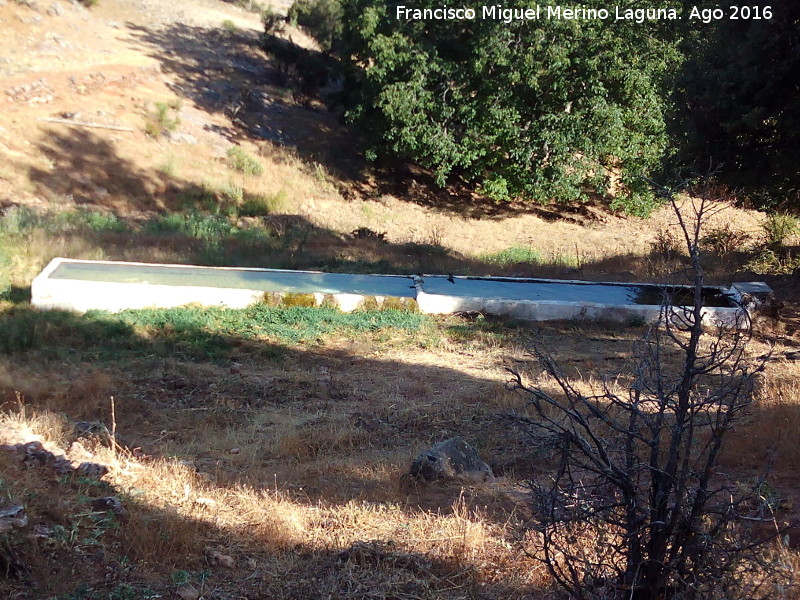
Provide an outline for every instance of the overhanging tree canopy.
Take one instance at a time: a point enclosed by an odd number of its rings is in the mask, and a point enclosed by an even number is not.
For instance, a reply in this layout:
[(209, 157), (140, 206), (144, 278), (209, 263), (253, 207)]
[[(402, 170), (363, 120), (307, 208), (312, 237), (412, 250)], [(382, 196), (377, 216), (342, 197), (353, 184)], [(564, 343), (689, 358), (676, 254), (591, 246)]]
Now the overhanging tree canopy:
[[(340, 53), (349, 66), (345, 89), (348, 94), (348, 117), (361, 125), (369, 137), (369, 158), (392, 157), (410, 160), (431, 169), (442, 186), (452, 174), (477, 183), (485, 193), (496, 199), (523, 198), (542, 202), (582, 199), (592, 192), (615, 195), (615, 205), (634, 213), (646, 213), (651, 201), (641, 176), (656, 168), (667, 147), (665, 80), (679, 63), (676, 38), (668, 21), (647, 21), (643, 23), (595, 19), (554, 19), (503, 21), (480, 18), (482, 5), (471, 3), (479, 17), (472, 20), (398, 20), (395, 4), (374, 0), (343, 0), (343, 35)], [(419, 0), (413, 6), (420, 9), (440, 7), (434, 0)], [(536, 5), (517, 0), (503, 4), (505, 8), (526, 8)], [(584, 5), (605, 8), (604, 1)]]

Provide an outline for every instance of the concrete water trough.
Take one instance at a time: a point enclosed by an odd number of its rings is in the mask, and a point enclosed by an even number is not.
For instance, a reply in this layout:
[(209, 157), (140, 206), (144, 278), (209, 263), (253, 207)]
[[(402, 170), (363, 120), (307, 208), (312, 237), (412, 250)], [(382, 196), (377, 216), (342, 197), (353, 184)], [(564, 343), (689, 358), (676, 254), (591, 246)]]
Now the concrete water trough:
[[(83, 312), (94, 309), (114, 311), (152, 307), (162, 308), (193, 304), (239, 308), (258, 302), (308, 306), (331, 305), (348, 312), (360, 307), (410, 307), (430, 314), (479, 313), (507, 316), (528, 321), (597, 319), (626, 322), (635, 321), (653, 322), (660, 318), (665, 291), (671, 293), (674, 314), (682, 313), (681, 305), (692, 304), (692, 295), (690, 287), (643, 284), (536, 279), (421, 275), (365, 275), (252, 268), (238, 268), (75, 260), (56, 257), (32, 283), (32, 304), (38, 307)], [(771, 296), (771, 290), (764, 283), (735, 283), (730, 288), (704, 287), (704, 322), (741, 326), (742, 307), (752, 309)]]

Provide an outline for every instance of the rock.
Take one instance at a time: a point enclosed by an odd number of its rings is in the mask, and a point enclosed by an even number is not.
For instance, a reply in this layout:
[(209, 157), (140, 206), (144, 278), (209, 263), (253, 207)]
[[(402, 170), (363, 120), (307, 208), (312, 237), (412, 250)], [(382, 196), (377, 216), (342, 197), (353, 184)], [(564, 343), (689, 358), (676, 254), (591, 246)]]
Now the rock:
[(76, 475), (93, 479), (101, 479), (109, 470), (107, 466), (98, 463), (88, 462), (82, 462), (75, 470)]
[(47, 10), (47, 14), (51, 16), (63, 16), (64, 10), (61, 4), (57, 2), (53, 2)]
[(119, 516), (127, 516), (127, 512), (118, 497), (112, 496), (93, 499), (90, 505), (93, 510), (99, 512), (112, 512)]
[(70, 446), (67, 452), (67, 455), (70, 460), (76, 461), (82, 461), (92, 459), (94, 455), (88, 450), (84, 446), (80, 441), (76, 440), (70, 444)]
[(229, 452), (234, 455), (239, 454), (240, 454), (241, 450), (240, 448), (236, 447), (232, 448), (231, 448)]
[(426, 481), (447, 480), (466, 480), (478, 482), (494, 481), (494, 476), (490, 467), (480, 459), (475, 449), (460, 437), (454, 437), (433, 446), (428, 450), (420, 454), (411, 465), (410, 471), (411, 477), (420, 478)]
[(41, 15), (36, 14), (29, 18), (18, 16), (19, 21), (26, 25), (37, 25), (41, 23), (42, 19)]
[(197, 138), (191, 134), (180, 132), (170, 134), (170, 142), (176, 144), (180, 144), (197, 145)]
[[(72, 436), (76, 439), (83, 439), (96, 440), (104, 446), (111, 447), (111, 436), (109, 430), (103, 423), (95, 421), (91, 422), (87, 421), (78, 421), (73, 427)], [(83, 182), (80, 178), (88, 181), (88, 178), (79, 173), (74, 173), (73, 178), (79, 182)]]
[(233, 568), (235, 565), (235, 560), (231, 556), (223, 554), (217, 551), (209, 549), (208, 552), (208, 557), (212, 564), (217, 564), (224, 567), (229, 568)]
[(28, 523), (28, 519), (24, 512), (24, 507), (20, 505), (13, 505), (0, 508), (0, 534), (5, 534), (15, 529), (25, 527)]
[(181, 600), (198, 600), (200, 597), (200, 592), (190, 584), (182, 585), (175, 590), (175, 595)]

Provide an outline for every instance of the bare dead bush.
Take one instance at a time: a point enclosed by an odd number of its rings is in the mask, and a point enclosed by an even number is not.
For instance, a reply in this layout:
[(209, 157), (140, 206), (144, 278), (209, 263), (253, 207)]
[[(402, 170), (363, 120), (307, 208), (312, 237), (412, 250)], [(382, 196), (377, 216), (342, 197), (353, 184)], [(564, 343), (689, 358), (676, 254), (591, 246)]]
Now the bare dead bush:
[(575, 599), (634, 599), (641, 600), (776, 597), (776, 587), (769, 583), (789, 575), (788, 562), (775, 561), (775, 547), (767, 549), (764, 543), (776, 537), (772, 508), (754, 488), (719, 473), (718, 460), (727, 433), (752, 402), (757, 375), (763, 368), (765, 358), (750, 360), (746, 349), (752, 334), (748, 314), (742, 310), (733, 324), (705, 327), (702, 294), (704, 275), (700, 260), (701, 231), (707, 218), (719, 208), (713, 195), (693, 189), (694, 201), (679, 208), (673, 191), (669, 192), (689, 258), (687, 271), (694, 293), (692, 306), (676, 307), (666, 292), (661, 317), (634, 349), (637, 359), (630, 372), (607, 378), (589, 392), (567, 377), (544, 345), (533, 342), (532, 353), (556, 385), (554, 392), (526, 384), (522, 375), (514, 371), (511, 386), (525, 395), (533, 409), (532, 417), (516, 416), (537, 443), (553, 443), (559, 466), (549, 481), (531, 485), (540, 543), (530, 552), (545, 564), (555, 580)]

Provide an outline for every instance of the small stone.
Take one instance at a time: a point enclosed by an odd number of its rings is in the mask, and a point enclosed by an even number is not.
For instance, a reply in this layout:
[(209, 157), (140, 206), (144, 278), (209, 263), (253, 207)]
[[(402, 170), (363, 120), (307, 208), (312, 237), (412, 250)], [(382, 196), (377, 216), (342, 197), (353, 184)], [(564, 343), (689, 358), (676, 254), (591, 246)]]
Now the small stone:
[(209, 560), (213, 563), (228, 568), (233, 568), (235, 565), (235, 560), (231, 556), (223, 554), (214, 550), (209, 550), (208, 553)]
[(194, 500), (196, 504), (203, 505), (201, 506), (212, 507), (217, 505), (216, 501), (212, 499), (203, 497), (199, 497)]
[(237, 455), (241, 453), (241, 449), (239, 447), (235, 447), (230, 449), (230, 454)]
[(197, 145), (197, 138), (191, 134), (180, 132), (170, 134), (170, 142), (174, 144), (178, 144)]
[(94, 479), (100, 479), (110, 471), (107, 466), (98, 463), (88, 462), (82, 462), (76, 469), (75, 471), (77, 475)]
[(127, 516), (127, 511), (122, 504), (118, 497), (111, 496), (99, 498), (93, 500), (90, 505), (94, 511), (103, 512), (112, 512), (119, 516)]
[(181, 600), (198, 600), (200, 597), (200, 592), (195, 588), (191, 585), (187, 584), (179, 587), (175, 590), (176, 596)]
[(61, 4), (57, 2), (53, 2), (47, 10), (47, 14), (51, 16), (62, 16), (64, 11), (64, 10)]
[(24, 507), (21, 505), (11, 505), (0, 509), (0, 534), (5, 534), (15, 529), (25, 527), (28, 523), (28, 519), (24, 512)]
[(72, 460), (85, 460), (93, 458), (93, 454), (85, 448), (81, 442), (76, 440), (70, 446), (68, 450), (68, 457)]

